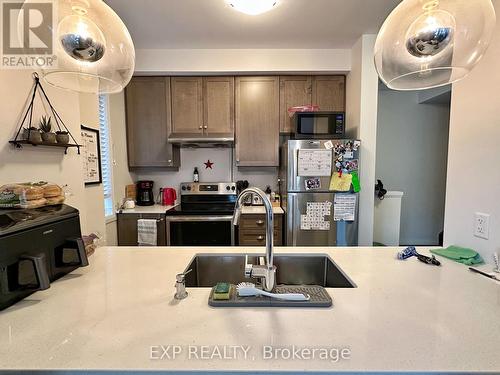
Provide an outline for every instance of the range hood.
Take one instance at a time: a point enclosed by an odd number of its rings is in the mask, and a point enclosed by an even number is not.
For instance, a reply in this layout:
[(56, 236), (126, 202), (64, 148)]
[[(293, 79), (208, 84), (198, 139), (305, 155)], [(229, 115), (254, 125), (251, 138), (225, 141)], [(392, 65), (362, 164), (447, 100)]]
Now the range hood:
[(168, 139), (168, 143), (174, 144), (178, 145), (182, 147), (196, 147), (203, 148), (226, 147), (231, 147), (234, 143), (234, 133), (212, 133), (207, 135), (188, 133), (172, 133)]

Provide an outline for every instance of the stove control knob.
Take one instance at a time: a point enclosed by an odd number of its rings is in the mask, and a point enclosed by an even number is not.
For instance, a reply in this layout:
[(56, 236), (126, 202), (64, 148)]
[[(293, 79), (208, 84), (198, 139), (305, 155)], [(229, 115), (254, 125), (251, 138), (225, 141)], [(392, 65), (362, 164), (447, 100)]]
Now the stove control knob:
[(226, 189), (228, 191), (230, 191), (230, 186), (227, 186)]
[(191, 191), (191, 186), (188, 186), (187, 189), (189, 191)]
[(182, 190), (185, 191), (186, 190), (186, 186), (182, 186)]
[(233, 191), (235, 191), (236, 190), (235, 186), (232, 186), (231, 189)]

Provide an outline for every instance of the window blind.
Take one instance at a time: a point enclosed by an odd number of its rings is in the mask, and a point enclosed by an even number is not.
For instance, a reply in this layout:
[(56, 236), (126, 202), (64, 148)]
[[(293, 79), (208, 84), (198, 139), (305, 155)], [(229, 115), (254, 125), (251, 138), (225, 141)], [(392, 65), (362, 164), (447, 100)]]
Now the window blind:
[(100, 135), (101, 157), (102, 178), (104, 195), (105, 211), (105, 216), (111, 216), (114, 214), (113, 205), (113, 195), (112, 172), (112, 159), (110, 141), (109, 119), (108, 106), (108, 99), (107, 95), (99, 95), (99, 119)]

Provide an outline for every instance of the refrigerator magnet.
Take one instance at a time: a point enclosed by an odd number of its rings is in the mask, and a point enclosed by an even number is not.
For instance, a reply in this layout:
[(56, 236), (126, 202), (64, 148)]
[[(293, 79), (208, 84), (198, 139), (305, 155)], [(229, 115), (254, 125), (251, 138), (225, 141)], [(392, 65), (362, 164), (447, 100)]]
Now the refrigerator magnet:
[(330, 140), (324, 143), (324, 147), (328, 150), (331, 150), (334, 146), (332, 141)]
[(321, 182), (320, 178), (310, 178), (305, 180), (305, 188), (307, 191), (312, 190), (316, 190), (321, 189)]

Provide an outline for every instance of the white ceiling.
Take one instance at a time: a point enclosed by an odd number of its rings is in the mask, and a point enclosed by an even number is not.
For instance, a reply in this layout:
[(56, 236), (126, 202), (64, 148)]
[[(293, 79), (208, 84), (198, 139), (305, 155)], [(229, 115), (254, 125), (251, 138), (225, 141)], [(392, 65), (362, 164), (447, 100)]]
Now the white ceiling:
[(350, 48), (362, 34), (377, 32), (385, 18), (401, 0), (281, 0), (278, 7), (267, 13), (256, 16), (248, 16), (234, 10), (223, 0), (105, 0), (117, 12), (129, 29), (137, 49), (158, 49), (239, 48)]

